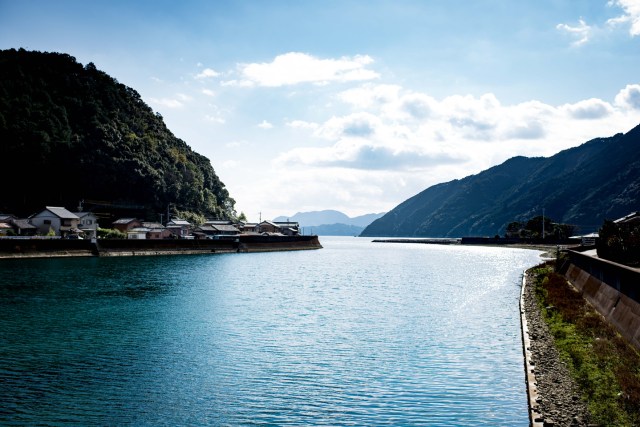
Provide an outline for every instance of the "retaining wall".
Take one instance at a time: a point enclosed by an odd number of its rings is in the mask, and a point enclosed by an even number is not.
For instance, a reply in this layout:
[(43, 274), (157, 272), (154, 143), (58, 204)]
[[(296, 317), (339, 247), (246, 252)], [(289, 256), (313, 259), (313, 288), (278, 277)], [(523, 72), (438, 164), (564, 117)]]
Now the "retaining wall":
[(586, 300), (590, 303), (626, 338), (637, 348), (640, 349), (640, 271), (629, 267), (574, 251), (568, 250), (570, 261), (562, 271), (565, 276), (583, 295)]

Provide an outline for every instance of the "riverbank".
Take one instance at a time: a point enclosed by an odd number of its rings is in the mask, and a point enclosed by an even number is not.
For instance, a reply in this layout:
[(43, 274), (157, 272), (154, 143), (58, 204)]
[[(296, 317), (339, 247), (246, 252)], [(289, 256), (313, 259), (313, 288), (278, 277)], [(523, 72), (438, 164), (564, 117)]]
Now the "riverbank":
[(528, 269), (523, 280), (523, 289), (521, 303), (521, 310), (526, 320), (526, 328), (523, 332), (525, 345), (526, 369), (529, 393), (534, 393), (533, 399), (530, 399), (530, 408), (533, 415), (532, 420), (534, 426), (589, 426), (590, 416), (586, 403), (581, 400), (579, 388), (571, 376), (567, 366), (561, 359), (554, 343), (554, 339), (542, 315), (537, 302), (535, 292), (535, 278)]
[(168, 239), (160, 240), (115, 239), (83, 240), (43, 239), (0, 239), (0, 259), (75, 257), (92, 256), (141, 256), (164, 255), (206, 254), (217, 253), (238, 253), (284, 251), (322, 249), (318, 236), (247, 235), (239, 235), (232, 238), (197, 240)]

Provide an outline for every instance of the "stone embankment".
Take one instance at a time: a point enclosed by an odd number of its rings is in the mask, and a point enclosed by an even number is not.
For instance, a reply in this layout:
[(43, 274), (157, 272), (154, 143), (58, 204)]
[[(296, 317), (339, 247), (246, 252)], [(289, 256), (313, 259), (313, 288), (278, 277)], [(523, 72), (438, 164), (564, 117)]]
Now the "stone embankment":
[(588, 426), (590, 417), (587, 406), (581, 399), (577, 385), (570, 375), (567, 366), (562, 362), (554, 344), (554, 340), (542, 316), (536, 300), (534, 288), (534, 279), (529, 274), (525, 274), (521, 308), (526, 320), (525, 343), (529, 347), (526, 356), (528, 360), (527, 372), (528, 380), (533, 383), (528, 383), (529, 393), (533, 393), (533, 399), (530, 399), (531, 413), (533, 414), (532, 425), (537, 426)]
[(148, 255), (174, 255), (220, 253), (236, 253), (303, 250), (318, 249), (323, 248), (317, 236), (246, 235), (241, 235), (228, 239), (195, 240), (169, 239), (161, 240), (113, 239), (92, 241), (86, 240), (40, 239), (0, 239), (0, 258), (31, 258), (85, 256), (125, 256)]

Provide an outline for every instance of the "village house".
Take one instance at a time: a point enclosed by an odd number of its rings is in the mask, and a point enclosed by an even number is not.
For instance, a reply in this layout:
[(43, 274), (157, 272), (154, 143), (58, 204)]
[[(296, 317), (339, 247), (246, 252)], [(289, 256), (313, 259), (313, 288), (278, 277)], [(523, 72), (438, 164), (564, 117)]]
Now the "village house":
[(172, 235), (178, 238), (190, 238), (191, 229), (192, 225), (188, 221), (177, 218), (174, 218), (167, 222), (166, 228), (172, 233)]
[(284, 222), (280, 222), (274, 221), (274, 224), (278, 226), (280, 228), (280, 232), (285, 235), (298, 235), (299, 233), (299, 223), (297, 222), (289, 222), (291, 221)]
[(6, 214), (0, 214), (0, 235), (10, 236), (14, 235), (19, 236), (32, 236), (36, 234), (38, 230), (35, 226), (30, 223), (28, 219), (17, 219), (14, 215)]
[(91, 212), (74, 212), (75, 215), (79, 217), (80, 221), (78, 227), (84, 235), (88, 238), (97, 238), (98, 220), (96, 215)]
[(246, 234), (257, 233), (258, 225), (257, 223), (241, 223), (237, 225), (240, 232)]
[(217, 238), (220, 236), (227, 236), (240, 234), (240, 230), (229, 221), (208, 221), (201, 226), (194, 228), (193, 233), (195, 237), (200, 239), (207, 238)]
[(262, 221), (257, 227), (257, 232), (260, 233), (280, 234), (287, 235), (298, 235), (299, 226), (297, 222), (282, 222)]
[(144, 227), (135, 227), (126, 231), (127, 237), (127, 239), (144, 240), (147, 238), (147, 234), (150, 230), (148, 228)]
[(66, 237), (70, 235), (80, 233), (79, 227), (78, 229), (80, 218), (63, 207), (52, 207), (48, 206), (42, 211), (29, 217), (31, 224), (35, 226), (40, 234), (46, 235), (52, 232), (57, 236)]
[(163, 239), (171, 237), (171, 232), (165, 228), (162, 224), (155, 222), (142, 222), (142, 226), (148, 230), (146, 234), (146, 239)]
[(142, 221), (134, 218), (120, 218), (112, 223), (112, 227), (117, 230), (123, 233), (127, 233), (130, 230), (137, 227), (142, 227)]

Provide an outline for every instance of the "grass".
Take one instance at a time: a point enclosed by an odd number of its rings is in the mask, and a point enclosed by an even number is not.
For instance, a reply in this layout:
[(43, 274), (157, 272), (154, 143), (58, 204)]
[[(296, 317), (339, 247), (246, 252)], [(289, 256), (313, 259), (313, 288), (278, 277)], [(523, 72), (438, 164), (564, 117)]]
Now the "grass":
[(556, 346), (562, 358), (567, 364), (581, 391), (583, 397), (587, 403), (594, 422), (600, 425), (611, 426), (640, 426), (640, 354), (591, 306), (582, 297), (567, 281), (563, 276), (554, 272), (550, 262), (532, 269), (536, 279), (535, 290), (540, 308), (554, 338)]

